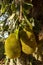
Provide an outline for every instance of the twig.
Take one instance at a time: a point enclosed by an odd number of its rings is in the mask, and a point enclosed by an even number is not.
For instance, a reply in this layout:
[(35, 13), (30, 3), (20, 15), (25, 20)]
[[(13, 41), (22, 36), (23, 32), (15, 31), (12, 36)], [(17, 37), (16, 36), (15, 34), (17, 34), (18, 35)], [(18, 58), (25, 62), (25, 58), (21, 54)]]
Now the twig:
[(22, 0), (20, 0), (20, 16), (19, 21), (23, 20), (22, 19)]

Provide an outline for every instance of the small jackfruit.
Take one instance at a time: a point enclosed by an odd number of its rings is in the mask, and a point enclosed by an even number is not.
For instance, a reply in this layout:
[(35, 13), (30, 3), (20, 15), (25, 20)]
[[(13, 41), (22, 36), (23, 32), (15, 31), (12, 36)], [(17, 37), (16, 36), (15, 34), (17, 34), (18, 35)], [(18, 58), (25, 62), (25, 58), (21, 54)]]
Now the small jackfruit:
[(32, 49), (29, 45), (25, 44), (21, 39), (22, 49), (22, 51), (26, 54), (32, 54), (34, 52), (33, 47)]
[(35, 36), (34, 36), (33, 32), (29, 31), (28, 31), (25, 29), (23, 29), (20, 33), (20, 39), (22, 47), (22, 51), (27, 54), (32, 54), (35, 50), (37, 45), (36, 44)]
[(13, 59), (11, 58), (16, 58), (20, 56), (21, 52), (21, 47), (20, 43), (15, 34), (16, 33), (11, 33), (7, 39), (6, 38), (5, 45), (5, 54), (7, 57)]

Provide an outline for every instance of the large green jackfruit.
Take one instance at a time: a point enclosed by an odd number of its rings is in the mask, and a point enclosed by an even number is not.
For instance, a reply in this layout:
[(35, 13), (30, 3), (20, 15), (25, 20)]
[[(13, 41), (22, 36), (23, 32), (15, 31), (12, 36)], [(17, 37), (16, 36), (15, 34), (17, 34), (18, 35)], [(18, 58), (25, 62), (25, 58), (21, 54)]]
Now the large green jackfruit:
[(7, 57), (13, 59), (11, 58), (16, 58), (20, 56), (21, 52), (21, 46), (17, 36), (17, 29), (15, 33), (11, 33), (7, 39), (6, 38), (5, 45), (5, 54)]
[(32, 54), (35, 50), (37, 45), (36, 42), (35, 37), (32, 31), (28, 31), (25, 29), (23, 29), (20, 33), (20, 39), (22, 47), (22, 51), (27, 54)]

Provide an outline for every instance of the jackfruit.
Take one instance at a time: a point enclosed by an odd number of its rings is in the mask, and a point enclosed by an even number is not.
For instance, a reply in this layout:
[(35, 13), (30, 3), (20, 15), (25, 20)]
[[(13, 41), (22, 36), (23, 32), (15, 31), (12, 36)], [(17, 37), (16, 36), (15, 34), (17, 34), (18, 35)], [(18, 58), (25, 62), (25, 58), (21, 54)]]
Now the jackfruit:
[(35, 50), (37, 45), (36, 42), (35, 37), (32, 31), (27, 31), (26, 29), (22, 29), (24, 30), (20, 31), (20, 39), (22, 47), (22, 51), (27, 54), (32, 54)]
[[(21, 53), (21, 45), (17, 37), (18, 36), (17, 33), (18, 34), (16, 29), (16, 32), (10, 34), (8, 38), (6, 39), (5, 44), (5, 54), (7, 57), (12, 59), (15, 58), (19, 57)], [(15, 34), (15, 33), (16, 33), (17, 34)]]

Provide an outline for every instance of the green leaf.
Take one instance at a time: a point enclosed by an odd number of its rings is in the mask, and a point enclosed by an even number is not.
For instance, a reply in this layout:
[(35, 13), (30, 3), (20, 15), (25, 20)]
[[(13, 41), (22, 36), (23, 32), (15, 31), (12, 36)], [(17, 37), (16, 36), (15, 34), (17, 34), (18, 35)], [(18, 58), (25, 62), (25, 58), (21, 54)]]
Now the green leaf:
[(12, 2), (12, 0), (3, 0), (3, 3), (8, 5), (8, 4)]
[(6, 5), (3, 3), (2, 2), (1, 11), (2, 14), (5, 13), (6, 9)]
[(24, 3), (26, 2), (22, 3), (25, 5), (23, 5), (25, 10), (28, 9), (30, 10), (33, 6), (31, 3)]
[(25, 15), (24, 14), (24, 16), (25, 20), (29, 26), (29, 27), (32, 31), (33, 27), (32, 25)]
[(12, 13), (11, 9), (11, 5), (7, 5), (6, 10), (9, 15), (13, 14)]
[(11, 4), (11, 8), (12, 12), (15, 12), (16, 8), (15, 7), (15, 3), (14, 2)]
[(24, 2), (26, 5), (34, 7), (33, 6), (33, 4)]
[(26, 14), (30, 14), (30, 11), (33, 6), (31, 3), (28, 3), (24, 2), (23, 5), (23, 10)]

